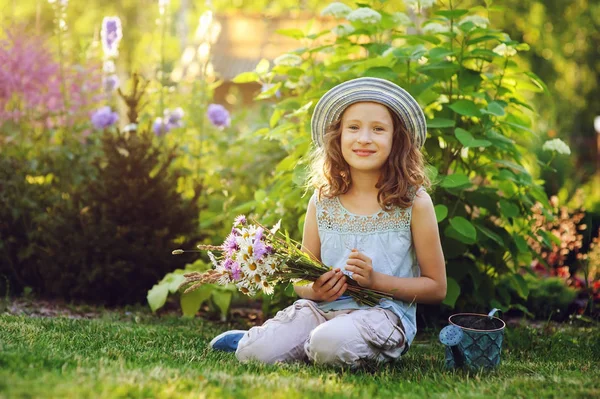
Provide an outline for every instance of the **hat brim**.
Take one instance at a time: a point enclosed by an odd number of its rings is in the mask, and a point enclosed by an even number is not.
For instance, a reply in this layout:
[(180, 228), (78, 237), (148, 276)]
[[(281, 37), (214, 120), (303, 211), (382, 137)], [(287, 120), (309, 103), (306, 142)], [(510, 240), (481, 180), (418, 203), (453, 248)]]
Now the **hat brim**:
[(358, 102), (376, 102), (387, 106), (398, 116), (412, 136), (414, 145), (418, 148), (422, 147), (425, 141), (427, 128), (424, 113), (416, 100), (404, 89), (392, 82), (382, 79), (370, 77), (363, 77), (344, 82), (334, 87), (324, 94), (316, 105), (311, 119), (312, 139), (317, 146), (322, 146), (325, 133), (331, 124), (339, 118), (347, 107)]

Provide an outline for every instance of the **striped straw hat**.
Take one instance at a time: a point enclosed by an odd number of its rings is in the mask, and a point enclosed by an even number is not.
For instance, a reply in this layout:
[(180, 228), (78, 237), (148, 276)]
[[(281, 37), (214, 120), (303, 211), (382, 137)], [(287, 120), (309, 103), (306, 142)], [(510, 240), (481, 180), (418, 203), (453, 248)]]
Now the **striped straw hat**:
[(413, 136), (413, 143), (418, 149), (423, 146), (426, 136), (426, 122), (424, 114), (418, 103), (406, 90), (387, 80), (370, 77), (363, 77), (344, 82), (334, 87), (324, 94), (316, 105), (311, 119), (312, 139), (320, 148), (323, 144), (323, 138), (330, 124), (337, 120), (347, 107), (358, 102), (376, 102), (387, 106), (395, 112)]

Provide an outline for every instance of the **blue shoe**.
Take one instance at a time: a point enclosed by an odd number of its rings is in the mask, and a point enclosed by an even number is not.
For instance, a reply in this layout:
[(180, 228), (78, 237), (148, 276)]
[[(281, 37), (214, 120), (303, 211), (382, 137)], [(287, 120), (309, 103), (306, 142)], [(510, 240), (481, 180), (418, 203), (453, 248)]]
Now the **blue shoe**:
[(228, 352), (234, 352), (237, 350), (238, 344), (241, 339), (247, 331), (243, 330), (231, 330), (223, 333), (213, 338), (208, 346), (214, 350), (218, 350)]

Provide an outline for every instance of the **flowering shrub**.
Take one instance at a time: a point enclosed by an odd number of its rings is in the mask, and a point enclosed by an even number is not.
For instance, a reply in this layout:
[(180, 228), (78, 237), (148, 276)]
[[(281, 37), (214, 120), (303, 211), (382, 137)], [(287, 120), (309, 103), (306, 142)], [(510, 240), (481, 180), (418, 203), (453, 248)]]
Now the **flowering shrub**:
[(263, 205), (256, 209), (267, 218), (282, 218), (287, 226), (295, 220), (302, 222), (307, 201), (297, 201), (303, 194), (307, 155), (311, 148), (309, 119), (311, 110), (325, 91), (340, 82), (362, 76), (371, 76), (392, 80), (411, 93), (419, 102), (427, 116), (428, 136), (424, 149), (426, 157), (431, 164), (430, 175), (435, 184), (432, 194), (448, 270), (448, 294), (445, 303), (451, 306), (487, 309), (497, 307), (507, 310), (512, 306), (510, 297), (498, 283), (505, 275), (508, 287), (527, 297), (526, 282), (517, 271), (535, 258), (535, 251), (527, 243), (528, 237), (546, 247), (551, 247), (551, 240), (535, 234), (529, 221), (533, 205), (538, 202), (549, 208), (549, 202), (543, 188), (526, 167), (531, 156), (524, 148), (532, 136), (527, 93), (546, 91), (544, 83), (534, 74), (521, 68), (514, 58), (528, 46), (489, 26), (489, 20), (480, 14), (481, 6), (471, 9), (448, 8), (449, 3), (438, 4), (434, 1), (405, 0), (405, 4), (416, 12), (412, 19), (403, 13), (388, 13), (374, 2), (349, 10), (335, 2), (324, 9), (323, 14), (339, 19), (339, 26), (332, 31), (309, 33), (297, 30), (286, 30), (279, 32), (302, 41), (299, 49), (277, 58), (272, 68), (241, 74), (235, 81), (272, 84), (272, 93), (261, 93), (257, 99), (271, 98), (276, 90), (281, 90), (282, 98), (273, 109), (268, 126), (255, 133), (278, 143), (287, 153), (277, 166)]
[(14, 125), (27, 124), (40, 129), (73, 126), (86, 120), (89, 110), (100, 98), (101, 79), (99, 66), (92, 63), (85, 65), (77, 65), (64, 62), (62, 66), (55, 53), (51, 50), (47, 38), (33, 34), (22, 27), (13, 27), (5, 29), (5, 38), (0, 41), (0, 122), (10, 122)]

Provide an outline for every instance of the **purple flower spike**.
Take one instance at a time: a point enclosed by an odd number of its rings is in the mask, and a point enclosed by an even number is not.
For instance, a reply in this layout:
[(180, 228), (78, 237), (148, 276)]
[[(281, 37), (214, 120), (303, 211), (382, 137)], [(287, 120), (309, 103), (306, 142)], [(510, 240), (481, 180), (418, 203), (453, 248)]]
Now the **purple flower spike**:
[(119, 86), (120, 85), (120, 81), (119, 77), (115, 74), (113, 74), (107, 76), (103, 78), (103, 85), (106, 93), (111, 93), (116, 90)]
[(152, 129), (156, 136), (160, 137), (161, 136), (165, 135), (169, 130), (168, 126), (163, 122), (163, 118), (157, 117), (159, 118), (156, 118), (153, 124)]
[(229, 113), (222, 105), (216, 104), (209, 104), (207, 111), (207, 115), (212, 124), (217, 127), (221, 129), (225, 127), (229, 127), (231, 121)]
[(240, 215), (236, 217), (234, 221), (234, 226), (245, 225), (247, 222), (246, 216), (244, 215)]
[(96, 111), (91, 118), (92, 123), (96, 129), (101, 130), (109, 127), (115, 124), (119, 120), (117, 112), (113, 112), (109, 106), (104, 106)]
[(104, 17), (102, 24), (101, 36), (103, 49), (105, 55), (109, 57), (113, 57), (118, 55), (118, 49), (119, 43), (122, 37), (122, 32), (121, 21), (119, 17), (115, 16), (116, 17)]

